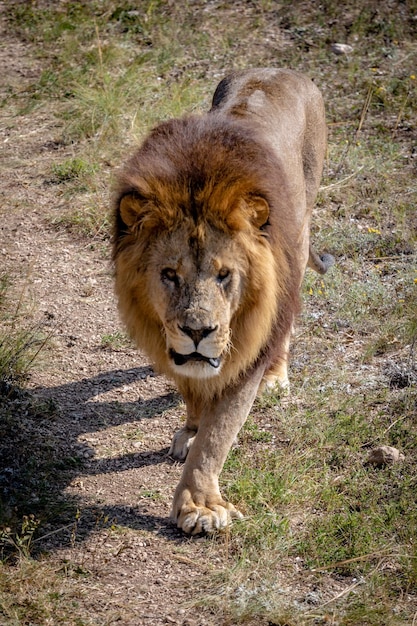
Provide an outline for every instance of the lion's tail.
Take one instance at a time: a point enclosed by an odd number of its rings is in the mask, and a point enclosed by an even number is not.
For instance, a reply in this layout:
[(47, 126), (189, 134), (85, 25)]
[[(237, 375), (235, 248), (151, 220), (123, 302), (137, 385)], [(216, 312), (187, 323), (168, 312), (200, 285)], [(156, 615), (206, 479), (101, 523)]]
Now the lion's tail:
[(307, 265), (311, 268), (320, 274), (325, 274), (331, 266), (335, 265), (335, 258), (330, 254), (325, 253), (319, 255), (310, 245), (309, 250), (309, 257)]

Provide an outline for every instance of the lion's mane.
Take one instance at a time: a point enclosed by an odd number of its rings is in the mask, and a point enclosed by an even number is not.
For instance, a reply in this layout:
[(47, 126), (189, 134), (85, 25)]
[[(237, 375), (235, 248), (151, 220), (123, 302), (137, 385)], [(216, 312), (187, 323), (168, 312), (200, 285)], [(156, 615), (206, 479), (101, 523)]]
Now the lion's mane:
[[(258, 141), (256, 136), (244, 121), (232, 122), (213, 112), (203, 117), (189, 117), (168, 121), (155, 128), (118, 174), (115, 201), (113, 252), (116, 270), (116, 287), (121, 315), (131, 335), (162, 372), (175, 379), (180, 389), (201, 397), (217, 395), (262, 358), (267, 364), (280, 357), (280, 337), (286, 335), (299, 308), (300, 271), (295, 258), (298, 234), (292, 216), (295, 212), (279, 160), (270, 149)], [(195, 241), (204, 246), (205, 228), (209, 225), (235, 240), (247, 261), (248, 270), (239, 308), (231, 322), (231, 349), (220, 375), (204, 381), (177, 377), (171, 370), (165, 344), (164, 329), (146, 279), (151, 250), (156, 246), (163, 232), (175, 230), (185, 222), (193, 224)], [(134, 227), (126, 225), (119, 210), (122, 199), (128, 195), (136, 197), (142, 209)], [(254, 226), (252, 199), (263, 198), (269, 204), (270, 214), (264, 224)], [(190, 241), (184, 241), (184, 246), (192, 245)]]

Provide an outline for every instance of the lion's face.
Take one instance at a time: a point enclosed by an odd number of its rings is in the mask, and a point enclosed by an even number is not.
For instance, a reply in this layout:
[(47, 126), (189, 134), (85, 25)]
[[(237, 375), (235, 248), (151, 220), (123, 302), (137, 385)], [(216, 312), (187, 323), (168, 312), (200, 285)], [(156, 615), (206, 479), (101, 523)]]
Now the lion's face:
[(160, 317), (165, 335), (166, 351), (172, 370), (178, 375), (193, 378), (209, 378), (219, 374), (233, 344), (231, 322), (238, 310), (245, 282), (246, 263), (233, 239), (209, 226), (197, 231), (193, 225), (184, 223), (173, 232), (167, 232), (161, 236), (151, 253), (147, 274), (148, 288), (152, 304)]

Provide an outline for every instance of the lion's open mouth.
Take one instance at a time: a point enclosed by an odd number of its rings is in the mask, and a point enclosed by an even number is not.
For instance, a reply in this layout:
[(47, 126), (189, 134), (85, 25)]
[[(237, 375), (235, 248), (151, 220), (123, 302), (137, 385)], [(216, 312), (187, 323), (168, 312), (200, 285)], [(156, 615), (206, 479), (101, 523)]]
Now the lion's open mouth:
[(200, 361), (205, 362), (211, 365), (215, 369), (219, 368), (220, 364), (220, 357), (214, 358), (206, 357), (198, 352), (194, 352), (190, 354), (185, 355), (178, 353), (171, 349), (170, 352), (170, 356), (173, 360), (176, 365), (179, 366), (183, 365), (191, 361)]

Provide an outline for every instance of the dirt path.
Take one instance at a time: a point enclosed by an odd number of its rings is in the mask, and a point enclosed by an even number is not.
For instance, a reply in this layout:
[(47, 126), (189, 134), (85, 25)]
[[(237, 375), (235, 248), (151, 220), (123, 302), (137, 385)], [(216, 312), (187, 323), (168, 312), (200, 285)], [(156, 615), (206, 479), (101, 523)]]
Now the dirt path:
[[(206, 558), (197, 542), (183, 538), (169, 522), (169, 503), (181, 470), (167, 456), (169, 442), (182, 411), (180, 400), (163, 378), (155, 376), (143, 358), (133, 350), (102, 350), (101, 336), (119, 331), (112, 290), (110, 270), (101, 255), (88, 250), (83, 242), (76, 243), (63, 233), (57, 234), (46, 229), (41, 211), (29, 212), (16, 211), (2, 232), (8, 258), (26, 277), (30, 267), (30, 291), (39, 316), (47, 316), (53, 329), (53, 344), (43, 368), (33, 371), (29, 385), (38, 401), (52, 400), (56, 416), (51, 428), (54, 440), (62, 439), (62, 453), (76, 458), (79, 468), (60, 496), (78, 509), (80, 518), (73, 538), (74, 525), (53, 537), (49, 546), (57, 563), (66, 561), (89, 572), (85, 598), (99, 623), (140, 624), (139, 616), (148, 624), (197, 624), (185, 618), (182, 603), (188, 598), (190, 582), (206, 569)], [(46, 193), (41, 199), (53, 201)], [(12, 259), (8, 253), (10, 249), (15, 250)]]
[(167, 381), (153, 373), (146, 360), (131, 347), (103, 348), (103, 338), (117, 335), (121, 330), (115, 305), (108, 244), (75, 237), (53, 226), (53, 219), (71, 203), (58, 186), (49, 184), (51, 165), (71, 156), (71, 148), (59, 146), (56, 120), (40, 107), (26, 114), (15, 115), (19, 107), (19, 92), (29, 87), (43, 68), (27, 54), (24, 44), (1, 32), (3, 45), (0, 59), (1, 93), (6, 97), (12, 90), (17, 94), (9, 105), (1, 123), (2, 162), (0, 264), (14, 276), (17, 290), (24, 290), (31, 303), (27, 315), (51, 330), (52, 339), (41, 364), (34, 370), (29, 385), (37, 402), (48, 402), (53, 408), (53, 420), (40, 426), (66, 459), (75, 458), (76, 470), (65, 474), (71, 477), (65, 485), (57, 478), (57, 499), (61, 499), (69, 524), (59, 532), (60, 524), (50, 524), (50, 538), (43, 543), (49, 550), (49, 560), (58, 564), (67, 563), (88, 573), (78, 602), (90, 614), (91, 624), (174, 624), (193, 625), (210, 623), (204, 617), (191, 617), (186, 604), (201, 574), (224, 565), (222, 551), (211, 549), (210, 541), (185, 539), (169, 522), (170, 501), (181, 471), (167, 456), (170, 439), (184, 411), (181, 401)]
[(76, 243), (63, 233), (57, 234), (46, 229), (41, 211), (26, 213), (17, 211), (3, 229), (3, 241), (14, 250), (13, 262), (16, 268), (30, 268), (30, 290), (39, 316), (46, 315), (53, 329), (52, 346), (44, 366), (33, 372), (29, 385), (38, 401), (52, 400), (56, 416), (52, 427), (54, 440), (62, 439), (62, 454), (76, 456), (80, 468), (60, 496), (75, 505), (81, 514), (73, 539), (74, 524), (52, 539), (49, 548), (55, 551), (54, 559), (81, 566), (90, 574), (86, 589), (92, 613), (106, 623), (140, 624), (138, 617), (153, 625), (170, 623), (191, 624), (198, 623), (184, 618), (183, 602), (188, 598), (190, 581), (206, 570), (207, 555), (202, 552), (203, 544), (183, 538), (169, 522), (169, 503), (181, 470), (166, 456), (170, 439), (183, 410), (180, 400), (163, 378), (155, 376), (145, 360), (134, 349), (114, 350), (101, 349), (101, 337), (119, 331), (108, 264), (99, 254), (89, 251), (83, 242)]

